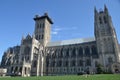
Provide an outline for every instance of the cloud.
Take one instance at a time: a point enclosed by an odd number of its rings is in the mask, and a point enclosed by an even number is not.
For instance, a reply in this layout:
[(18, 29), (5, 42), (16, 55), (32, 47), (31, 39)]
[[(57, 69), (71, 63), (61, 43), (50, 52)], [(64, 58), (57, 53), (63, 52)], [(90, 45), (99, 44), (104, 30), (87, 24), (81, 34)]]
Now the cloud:
[(55, 28), (55, 29), (52, 30), (58, 31), (63, 30), (59, 28)]
[(57, 35), (59, 33), (56, 31), (52, 31), (53, 36), (54, 35)]
[(54, 32), (55, 31), (58, 31), (62, 30), (60, 27), (56, 26), (57, 27), (53, 27)]
[(62, 28), (62, 30), (76, 30), (78, 28), (76, 27), (71, 27), (67, 28)]
[(57, 26), (52, 28), (52, 33), (53, 35), (57, 35), (58, 34), (60, 30), (63, 30), (59, 27)]
[(52, 33), (53, 35), (57, 35), (60, 31), (66, 31), (77, 30), (79, 28), (75, 27), (63, 27), (65, 28), (62, 27), (56, 26), (52, 28)]
[(57, 26), (52, 28), (54, 29), (52, 30), (56, 31), (67, 30), (75, 30), (79, 28), (75, 27), (63, 27), (65, 28)]

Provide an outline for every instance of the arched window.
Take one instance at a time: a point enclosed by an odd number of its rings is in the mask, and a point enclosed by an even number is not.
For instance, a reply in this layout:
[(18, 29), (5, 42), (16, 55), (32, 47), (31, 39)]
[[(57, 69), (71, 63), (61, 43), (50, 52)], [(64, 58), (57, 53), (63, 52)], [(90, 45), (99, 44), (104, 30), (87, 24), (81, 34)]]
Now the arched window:
[(86, 61), (86, 66), (90, 66), (91, 65), (91, 61), (92, 60), (88, 59)]
[(19, 72), (22, 73), (22, 67), (20, 67)]
[(67, 67), (68, 65), (68, 61), (64, 61), (64, 66)]
[(50, 66), (49, 65), (49, 60), (46, 60), (46, 67)]
[(13, 71), (13, 67), (11, 67), (11, 74)]
[(105, 16), (104, 17), (104, 23), (107, 23), (107, 20)]
[(40, 27), (41, 29), (41, 25), (40, 23)]
[(74, 59), (73, 61), (72, 59), (71, 64), (72, 67), (75, 66), (76, 63)]
[(55, 61), (53, 61), (53, 67), (55, 67)]
[(44, 30), (45, 25), (43, 22), (42, 27)]
[(26, 46), (28, 47), (25, 47), (24, 52), (27, 56), (28, 55), (30, 54), (30, 47)]
[(41, 35), (40, 36), (39, 34), (38, 39), (41, 39)]
[(83, 61), (81, 60), (78, 61), (78, 66), (83, 66)]
[(45, 38), (44, 37), (43, 33), (41, 36), (41, 39)]
[(54, 52), (52, 55), (52, 58), (55, 58), (56, 54)]
[(39, 24), (36, 24), (36, 28), (39, 29)]
[(96, 47), (94, 45), (91, 47), (92, 53), (92, 55), (95, 55), (97, 52)]
[(93, 45), (91, 48), (92, 51), (92, 55), (94, 58), (98, 57), (97, 50), (97, 48)]
[(61, 67), (62, 63), (62, 61), (60, 60), (58, 61), (57, 62), (57, 67)]
[(100, 24), (102, 24), (102, 20), (100, 16), (99, 19)]
[(76, 57), (76, 48), (73, 48), (72, 50), (71, 57)]
[(78, 50), (78, 56), (81, 56), (82, 58), (83, 54), (83, 48), (81, 46)]
[(60, 57), (63, 57), (63, 47), (60, 51)]
[(17, 65), (15, 68), (15, 71), (14, 72), (16, 73), (18, 69)]
[(88, 46), (85, 48), (85, 56), (90, 56), (90, 50)]
[(25, 74), (27, 74), (27, 68), (25, 66)]
[(33, 67), (37, 67), (37, 62), (36, 59), (33, 63)]
[(95, 62), (95, 67), (97, 67), (98, 66), (98, 62), (96, 60)]
[(59, 67), (63, 66), (62, 65), (62, 61), (60, 59), (59, 63)]
[(67, 49), (66, 52), (66, 57), (69, 57), (69, 49)]
[(113, 61), (112, 57), (109, 57), (108, 60), (109, 65), (111, 63), (113, 63)]
[(36, 39), (38, 40), (38, 35), (36, 35)]

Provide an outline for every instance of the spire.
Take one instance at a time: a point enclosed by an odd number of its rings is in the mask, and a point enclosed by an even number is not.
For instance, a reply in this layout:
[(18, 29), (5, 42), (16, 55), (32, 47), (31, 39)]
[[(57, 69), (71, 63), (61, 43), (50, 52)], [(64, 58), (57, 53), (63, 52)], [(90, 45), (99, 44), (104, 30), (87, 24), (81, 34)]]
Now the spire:
[(22, 36), (22, 40), (26, 39), (25, 38), (23, 34)]
[(97, 19), (98, 12), (96, 8), (96, 5), (94, 8), (94, 21), (98, 20)]
[(106, 6), (106, 4), (104, 4), (104, 10), (108, 10)]
[(48, 13), (46, 12), (45, 11), (44, 16), (48, 16)]
[(104, 4), (104, 12), (108, 14), (108, 10), (106, 6), (106, 4)]
[(35, 38), (35, 34), (34, 35), (33, 33), (32, 38)]
[(97, 13), (98, 13), (95, 5), (94, 10), (95, 15)]
[(25, 39), (24, 35), (22, 35), (21, 44), (22, 44), (24, 39)]

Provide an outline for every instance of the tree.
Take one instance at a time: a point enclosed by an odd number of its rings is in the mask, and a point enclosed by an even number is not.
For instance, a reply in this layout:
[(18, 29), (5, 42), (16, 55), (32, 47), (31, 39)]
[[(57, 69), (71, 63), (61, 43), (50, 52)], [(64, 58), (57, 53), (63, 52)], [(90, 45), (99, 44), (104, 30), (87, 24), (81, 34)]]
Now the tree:
[(97, 72), (98, 74), (102, 74), (104, 72), (102, 68), (103, 66), (100, 64), (98, 64), (97, 67)]

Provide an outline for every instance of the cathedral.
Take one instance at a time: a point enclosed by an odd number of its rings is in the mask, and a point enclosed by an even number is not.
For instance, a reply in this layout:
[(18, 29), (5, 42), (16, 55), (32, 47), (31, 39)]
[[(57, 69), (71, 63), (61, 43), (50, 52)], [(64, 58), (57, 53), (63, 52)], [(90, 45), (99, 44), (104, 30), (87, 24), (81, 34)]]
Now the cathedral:
[(0, 66), (2, 68), (6, 68), (7, 70), (7, 74), (5, 75), (14, 76), (24, 76), (22, 77), (29, 76), (35, 76), (54, 75), (75, 75), (83, 73), (88, 73), (90, 74), (97, 73), (101, 70), (107, 73), (120, 73), (120, 47), (117, 38), (116, 32), (114, 26), (113, 26), (111, 17), (106, 6), (104, 6), (104, 10), (98, 11), (97, 11), (95, 7), (94, 12), (94, 37), (92, 38), (83, 38), (79, 39), (65, 40), (53, 42), (50, 41), (51, 35), (50, 37), (51, 31), (51, 26), (53, 23), (52, 19), (49, 17), (47, 13), (41, 16), (37, 15), (33, 18), (35, 22), (35, 27), (34, 32), (32, 36), (28, 34), (25, 38), (24, 35), (21, 40), (21, 44), (13, 47), (8, 48), (4, 53), (2, 57), (1, 65)]

